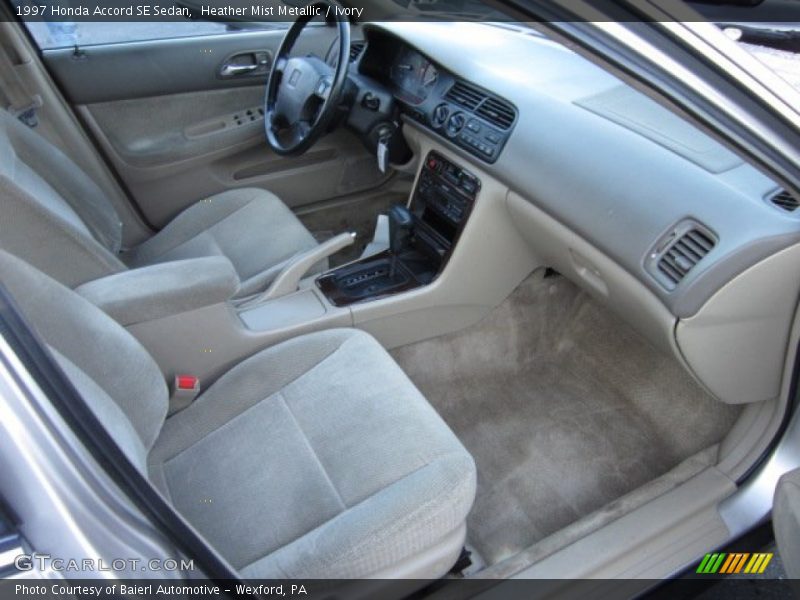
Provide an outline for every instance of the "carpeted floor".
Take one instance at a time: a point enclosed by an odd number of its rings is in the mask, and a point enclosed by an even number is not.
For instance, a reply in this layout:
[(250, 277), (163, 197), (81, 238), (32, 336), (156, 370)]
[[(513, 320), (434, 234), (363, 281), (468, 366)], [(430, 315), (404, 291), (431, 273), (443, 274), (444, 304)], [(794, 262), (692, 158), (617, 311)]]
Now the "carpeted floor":
[(468, 521), (469, 540), (489, 565), (497, 563), (666, 472), (690, 456), (718, 442), (731, 427), (740, 410), (714, 400), (701, 390), (672, 357), (660, 353), (618, 318), (561, 276), (543, 278), (543, 272), (535, 273), (481, 323), (457, 333), (398, 348), (393, 355), (475, 457), (478, 468), (478, 497)]

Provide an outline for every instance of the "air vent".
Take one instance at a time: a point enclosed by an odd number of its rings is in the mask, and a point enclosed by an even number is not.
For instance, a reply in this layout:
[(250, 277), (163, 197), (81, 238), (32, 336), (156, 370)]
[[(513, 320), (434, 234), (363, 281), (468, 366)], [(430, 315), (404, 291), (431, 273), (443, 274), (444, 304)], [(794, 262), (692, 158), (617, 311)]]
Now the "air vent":
[(513, 107), (506, 102), (489, 96), (478, 108), (476, 113), (491, 123), (502, 129), (507, 129), (513, 124), (515, 117), (515, 112)]
[(714, 248), (716, 241), (707, 233), (699, 229), (693, 228), (685, 233), (666, 250), (658, 261), (657, 266), (659, 272), (665, 278), (671, 289), (677, 286), (680, 282), (696, 264)]
[(365, 47), (365, 42), (358, 41), (360, 42), (355, 42), (351, 43), (350, 50), (350, 63), (355, 62), (359, 58)]
[(482, 101), (486, 99), (486, 94), (475, 88), (463, 82), (456, 82), (451, 87), (446, 94), (445, 99), (453, 103), (470, 110), (474, 110)]
[(797, 209), (800, 205), (800, 201), (791, 195), (785, 190), (781, 190), (770, 198), (770, 201), (775, 205), (785, 211), (791, 212)]

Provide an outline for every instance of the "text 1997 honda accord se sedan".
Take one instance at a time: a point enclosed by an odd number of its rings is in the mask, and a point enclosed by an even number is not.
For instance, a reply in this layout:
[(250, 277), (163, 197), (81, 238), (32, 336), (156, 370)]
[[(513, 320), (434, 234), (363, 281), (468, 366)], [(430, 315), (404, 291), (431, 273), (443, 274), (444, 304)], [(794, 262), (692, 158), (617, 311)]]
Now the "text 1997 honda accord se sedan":
[[(3, 4), (0, 111), (0, 429), (1, 560), (19, 595), (26, 576), (203, 582), (215, 594), (275, 594), (276, 586), (235, 587), (237, 580), (293, 580), (281, 589), (288, 595), (313, 592), (317, 580), (343, 580), (367, 594), (431, 596), (478, 590), (511, 578), (581, 581), (592, 591), (631, 596), (680, 573), (746, 578), (779, 567), (800, 578), (800, 426), (795, 409), (800, 317), (800, 109), (797, 26), (770, 13), (772, 0), (688, 5), (679, 2), (473, 1), (272, 3), (273, 7), (187, 1), (172, 5), (172, 21), (136, 13), (99, 21), (48, 2)], [(771, 514), (781, 562), (746, 533), (767, 531)]]

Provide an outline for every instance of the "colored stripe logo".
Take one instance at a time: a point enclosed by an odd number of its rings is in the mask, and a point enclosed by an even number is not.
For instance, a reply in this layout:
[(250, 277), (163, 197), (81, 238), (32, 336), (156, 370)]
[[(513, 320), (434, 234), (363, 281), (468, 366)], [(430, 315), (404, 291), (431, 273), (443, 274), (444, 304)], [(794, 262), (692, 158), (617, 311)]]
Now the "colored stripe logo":
[(774, 553), (712, 553), (706, 555), (696, 569), (696, 573), (701, 574), (759, 574), (763, 573), (772, 559)]

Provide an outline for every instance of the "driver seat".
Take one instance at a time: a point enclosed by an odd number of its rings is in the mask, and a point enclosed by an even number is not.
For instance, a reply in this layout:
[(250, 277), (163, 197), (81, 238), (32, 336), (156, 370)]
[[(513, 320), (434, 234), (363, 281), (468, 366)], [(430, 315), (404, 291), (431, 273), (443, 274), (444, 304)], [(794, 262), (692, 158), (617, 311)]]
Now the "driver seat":
[[(61, 151), (5, 111), (0, 113), (0, 247), (20, 257), (62, 283), (73, 288), (83, 283), (114, 273), (167, 261), (222, 255), (231, 262), (241, 281), (238, 297), (264, 290), (293, 255), (315, 247), (317, 242), (286, 205), (274, 194), (257, 188), (234, 189), (208, 197), (187, 208), (151, 238), (133, 248), (122, 250), (122, 225), (116, 212), (97, 184)], [(328, 266), (324, 260), (310, 272), (317, 272)]]

